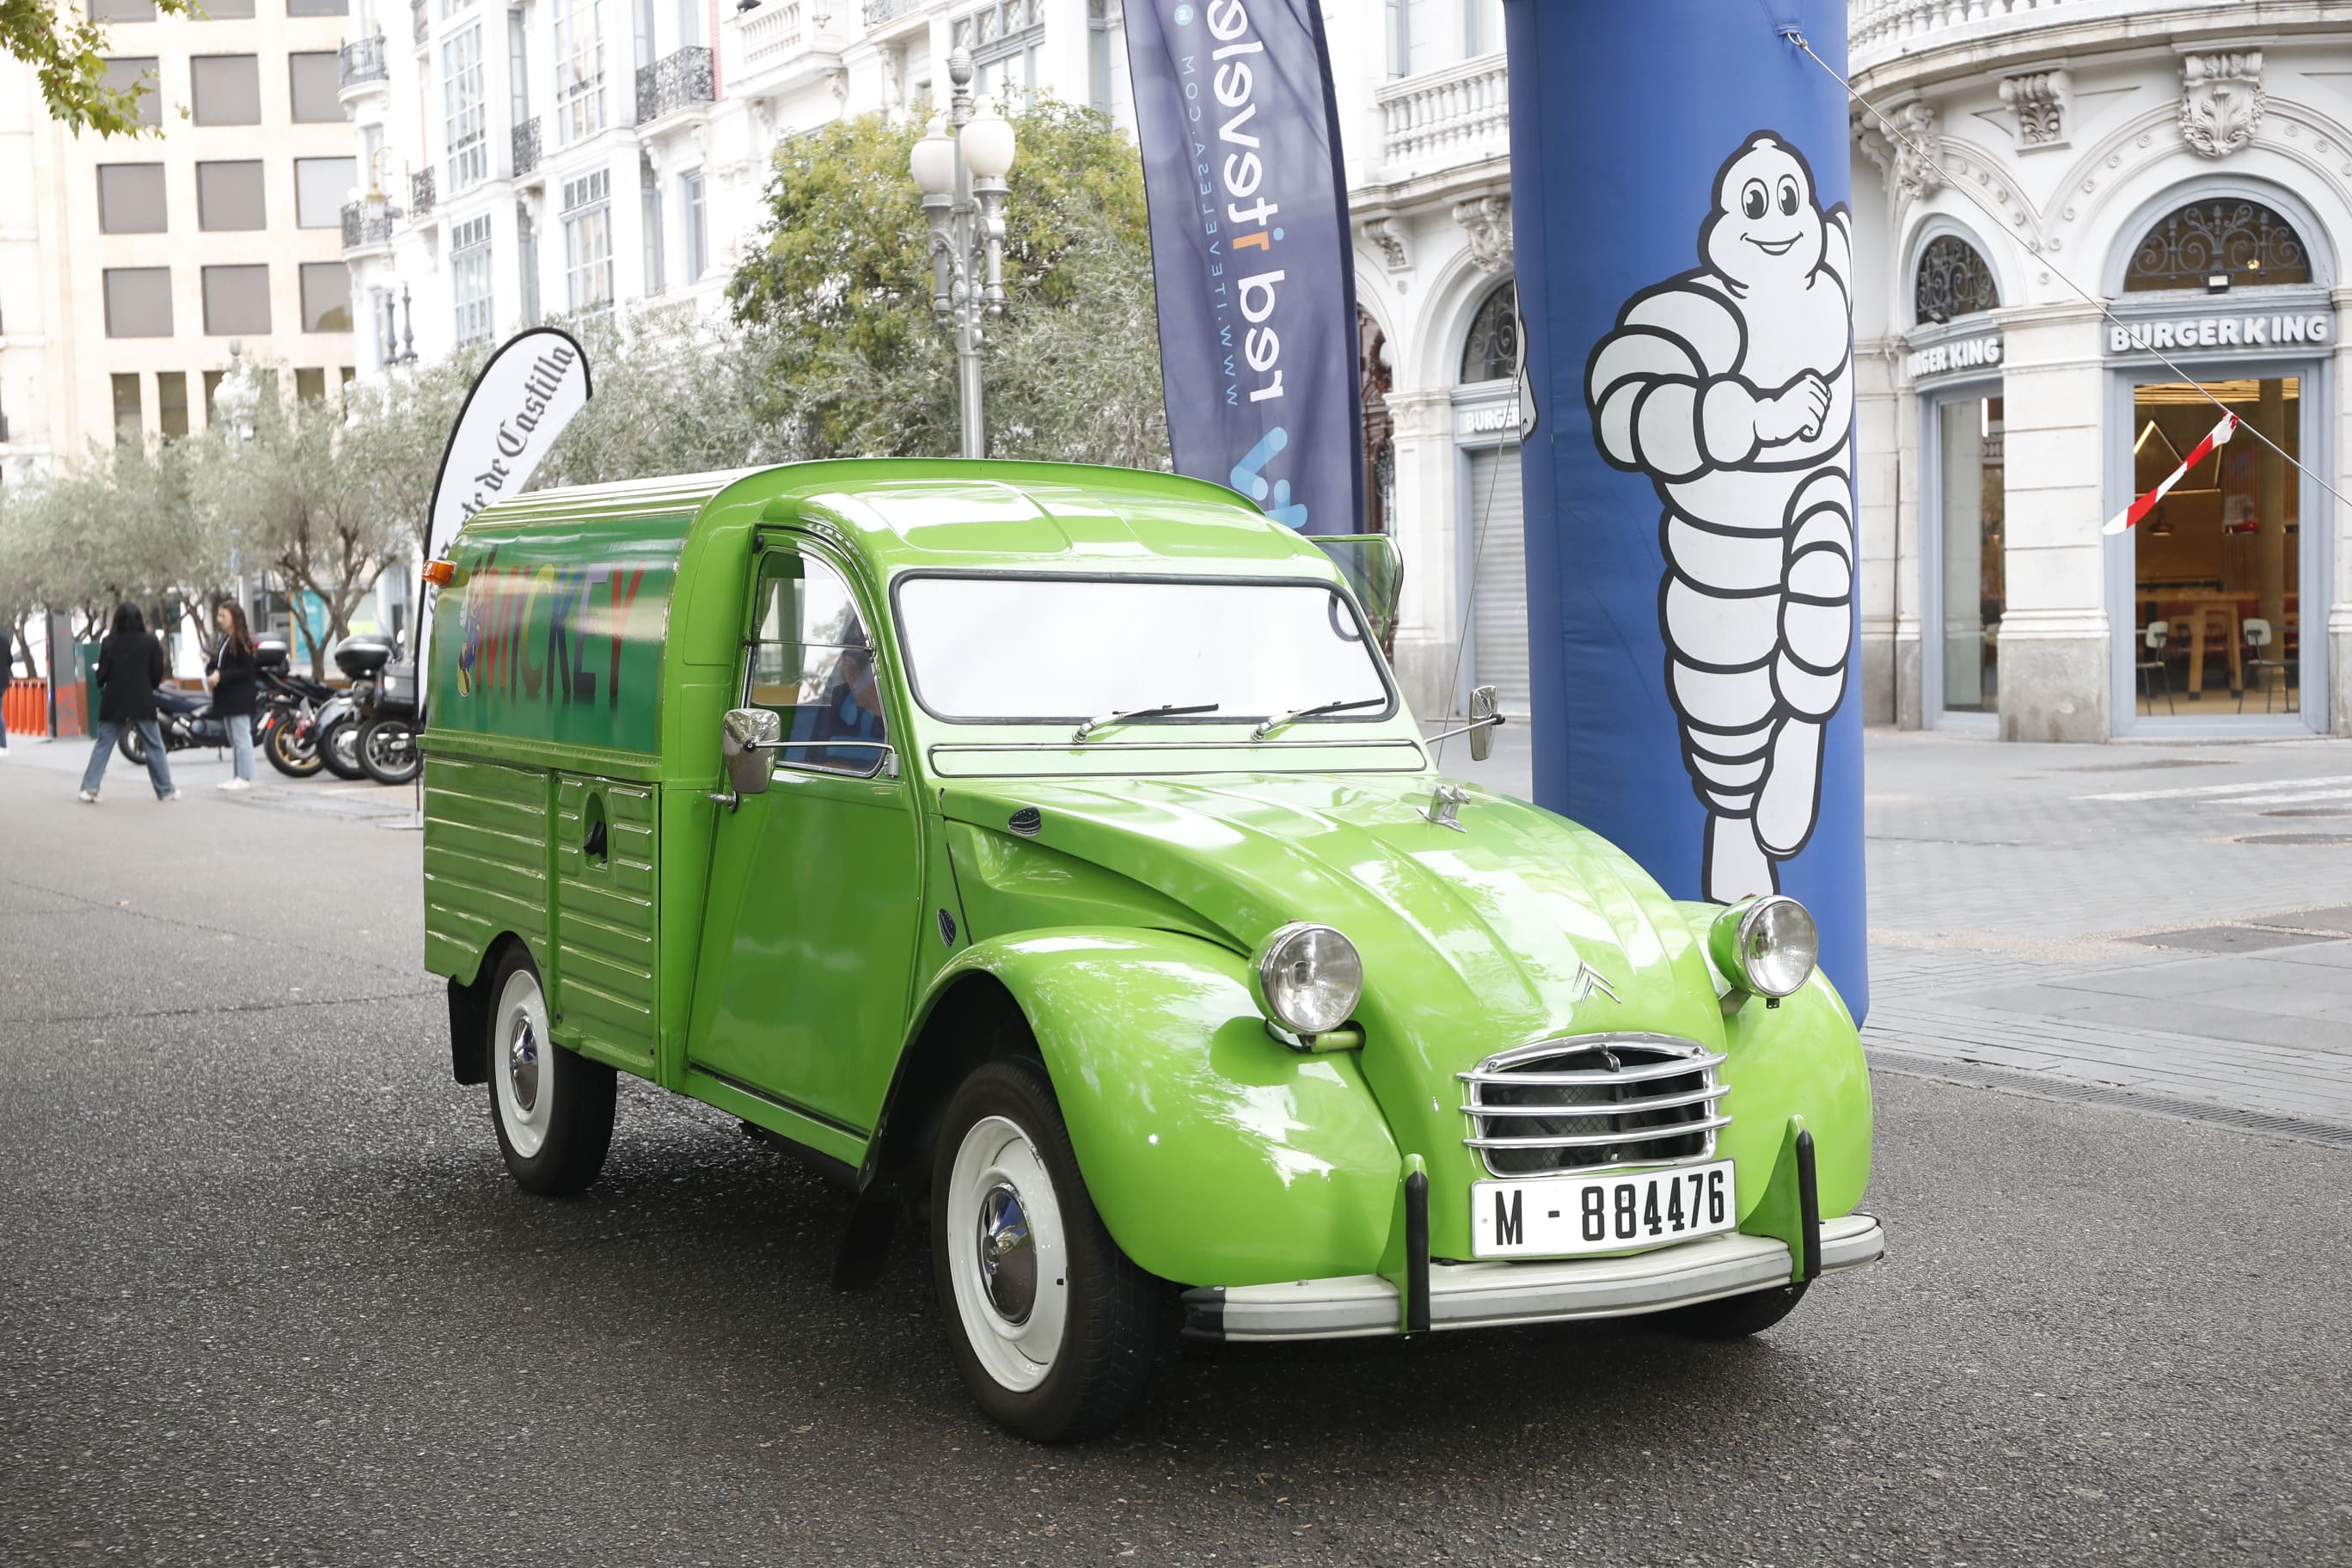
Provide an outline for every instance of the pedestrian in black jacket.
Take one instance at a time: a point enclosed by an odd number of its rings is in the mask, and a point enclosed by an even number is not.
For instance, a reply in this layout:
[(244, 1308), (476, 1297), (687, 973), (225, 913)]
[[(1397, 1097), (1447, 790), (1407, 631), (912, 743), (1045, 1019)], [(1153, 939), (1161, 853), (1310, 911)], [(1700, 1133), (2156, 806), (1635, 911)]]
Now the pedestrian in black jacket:
[(7, 752), (7, 732), (5, 718), (5, 700), (12, 682), (16, 639), (13, 626), (0, 626), (0, 759), (5, 759)]
[(146, 745), (148, 769), (158, 800), (170, 801), (180, 796), (172, 781), (157, 717), (156, 691), (167, 673), (163, 648), (157, 637), (147, 630), (138, 606), (127, 603), (117, 605), (111, 630), (102, 643), (96, 673), (100, 690), (100, 710), (94, 728), (96, 741), (79, 796), (84, 803), (96, 804), (104, 770), (125, 727), (135, 726)]
[(216, 606), (216, 623), (224, 637), (208, 661), (205, 680), (211, 690), (213, 712), (225, 721), (232, 747), (233, 775), (218, 786), (225, 790), (250, 789), (254, 776), (252, 719), (257, 709), (258, 666), (257, 650), (240, 605), (226, 599)]

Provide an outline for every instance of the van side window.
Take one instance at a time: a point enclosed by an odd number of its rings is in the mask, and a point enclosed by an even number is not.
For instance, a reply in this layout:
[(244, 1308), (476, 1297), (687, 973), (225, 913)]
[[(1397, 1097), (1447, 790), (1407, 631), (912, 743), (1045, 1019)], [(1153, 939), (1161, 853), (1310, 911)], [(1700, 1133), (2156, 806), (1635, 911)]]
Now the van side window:
[(776, 754), (782, 764), (869, 774), (878, 770), (882, 755), (876, 745), (827, 745), (835, 742), (881, 742), (887, 737), (872, 645), (853, 597), (839, 573), (822, 561), (793, 552), (770, 551), (761, 557), (744, 691), (745, 703), (778, 712), (788, 745)]

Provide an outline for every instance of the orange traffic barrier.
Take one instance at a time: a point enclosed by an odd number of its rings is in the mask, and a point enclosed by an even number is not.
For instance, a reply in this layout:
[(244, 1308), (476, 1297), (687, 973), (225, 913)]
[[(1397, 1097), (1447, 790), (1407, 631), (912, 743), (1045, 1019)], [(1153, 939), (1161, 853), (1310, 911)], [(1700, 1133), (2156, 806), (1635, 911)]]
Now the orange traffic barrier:
[(47, 730), (47, 686), (46, 680), (19, 679), (10, 683), (4, 700), (0, 700), (0, 717), (4, 717), (6, 729), (13, 734), (45, 735)]

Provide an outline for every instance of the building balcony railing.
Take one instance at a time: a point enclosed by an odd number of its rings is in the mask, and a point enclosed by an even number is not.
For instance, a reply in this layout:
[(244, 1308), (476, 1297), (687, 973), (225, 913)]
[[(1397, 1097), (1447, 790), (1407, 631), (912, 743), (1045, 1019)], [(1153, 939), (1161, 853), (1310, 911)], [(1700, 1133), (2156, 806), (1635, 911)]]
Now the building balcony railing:
[(635, 78), (635, 121), (642, 125), (679, 110), (712, 102), (714, 92), (711, 50), (706, 47), (685, 47), (637, 70)]
[(843, 0), (771, 0), (752, 10), (733, 13), (722, 22), (719, 40), (723, 75), (733, 91), (743, 91), (756, 80), (763, 89), (778, 87), (771, 73), (786, 72), (801, 62), (838, 63), (830, 58), (856, 38), (854, 16)]
[(389, 207), (372, 217), (365, 203), (349, 203), (341, 207), (342, 247), (347, 253), (367, 247), (389, 245), (394, 215)]
[(412, 15), (413, 37), (414, 42), (421, 45), (428, 39), (430, 26), (429, 0), (410, 0)]
[(1849, 0), (1849, 69), (1856, 74), (1903, 58), (1961, 44), (2005, 42), (2020, 35), (2079, 20), (2128, 22), (2147, 12), (2204, 9), (2216, 12), (2216, 23), (2227, 30), (2243, 26), (2232, 13), (2242, 9), (2226, 0)]
[(434, 170), (428, 168), (412, 174), (410, 177), (411, 204), (410, 213), (413, 219), (420, 220), (430, 215), (434, 208), (436, 197), (436, 177)]
[(386, 80), (388, 74), (386, 39), (381, 34), (345, 44), (339, 52), (339, 87), (347, 89), (361, 84)]
[(1509, 145), (1508, 79), (1505, 54), (1497, 52), (1385, 84), (1374, 95), (1383, 121), (1382, 163), (1390, 168), (1435, 162), (1459, 163), (1484, 156), (1507, 154)]
[(541, 158), (541, 119), (535, 118), (513, 127), (511, 132), (511, 155), (513, 174), (517, 179), (530, 174), (537, 170)]

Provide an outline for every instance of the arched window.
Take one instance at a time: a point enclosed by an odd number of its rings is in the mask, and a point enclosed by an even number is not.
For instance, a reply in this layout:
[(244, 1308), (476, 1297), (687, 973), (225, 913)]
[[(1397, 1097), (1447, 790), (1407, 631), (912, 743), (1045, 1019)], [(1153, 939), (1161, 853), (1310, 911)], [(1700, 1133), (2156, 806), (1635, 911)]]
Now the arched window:
[(1960, 316), (1990, 310), (2000, 304), (1996, 283), (1985, 258), (1965, 240), (1948, 234), (1933, 238), (1922, 252), (1916, 271), (1915, 292), (1916, 320), (1919, 322), (1943, 322)]
[(1392, 387), (1392, 374), (1385, 360), (1385, 334), (1360, 305), (1358, 310), (1360, 357), (1359, 373), (1367, 479), (1365, 531), (1385, 532), (1393, 511), (1393, 423), (1385, 396)]
[(1515, 282), (1506, 281), (1486, 296), (1473, 319), (1465, 345), (1459, 378), (1464, 384), (1515, 377), (1518, 367), (1518, 326), (1517, 315)]
[(2161, 219), (2147, 232), (2134, 253), (2122, 287), (2127, 291), (2208, 288), (2214, 278), (2227, 276), (2231, 287), (2307, 283), (2313, 280), (2306, 248), (2290, 223), (2262, 204), (2238, 197), (2189, 203)]

